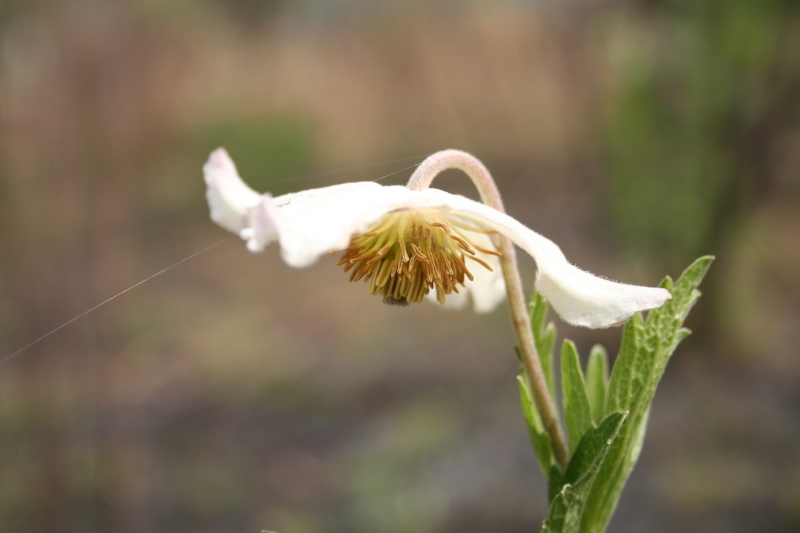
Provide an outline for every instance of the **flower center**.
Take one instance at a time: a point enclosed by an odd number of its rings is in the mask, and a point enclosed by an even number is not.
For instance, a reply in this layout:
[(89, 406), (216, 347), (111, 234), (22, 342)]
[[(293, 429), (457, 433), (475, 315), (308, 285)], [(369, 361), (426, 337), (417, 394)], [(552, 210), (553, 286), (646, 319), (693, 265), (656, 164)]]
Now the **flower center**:
[(486, 254), (500, 255), (497, 251), (484, 249), (474, 244), (462, 230), (480, 231), (444, 217), (440, 212), (432, 209), (422, 209), (410, 211), (401, 211), (388, 214), (365, 233), (354, 235), (336, 266), (344, 265), (345, 272), (352, 270), (349, 281), (357, 281), (366, 277), (369, 281), (371, 294), (382, 295), (384, 303), (403, 306), (421, 301), (430, 290), (435, 289), (438, 301), (443, 304), (447, 295), (458, 291), (457, 285), (464, 285), (465, 279), (474, 279), (466, 265), (466, 259), (472, 259), (487, 269), (493, 270), (488, 264), (476, 256), (476, 250)]

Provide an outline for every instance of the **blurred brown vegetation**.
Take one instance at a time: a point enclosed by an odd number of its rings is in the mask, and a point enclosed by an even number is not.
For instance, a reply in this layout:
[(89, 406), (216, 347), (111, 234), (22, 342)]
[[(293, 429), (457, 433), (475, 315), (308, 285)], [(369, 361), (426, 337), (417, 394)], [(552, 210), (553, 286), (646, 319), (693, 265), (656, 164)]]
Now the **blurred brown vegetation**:
[[(800, 361), (800, 11), (790, 0), (675, 0), (406, 2), (202, 1), (1, 0), (0, 5), (0, 359), (132, 284), (226, 236), (208, 220), (200, 169), (210, 150), (224, 144), (250, 184), (276, 194), (343, 181), (385, 179), (400, 184), (425, 154), (451, 146), (473, 152), (493, 171), (513, 216), (555, 240), (577, 265), (619, 280), (653, 284), (707, 252), (718, 256), (690, 325), (697, 331), (679, 350), (657, 395), (644, 452), (610, 528), (614, 531), (797, 531), (800, 527)], [(536, 531), (546, 511), (546, 487), (531, 452), (516, 397), (514, 343), (504, 309), (487, 316), (444, 312), (430, 305), (390, 309), (325, 261), (303, 271), (286, 268), (275, 249), (255, 257), (233, 238), (134, 289), (0, 365), (0, 532), (362, 532)], [(558, 325), (586, 351), (596, 341), (615, 349), (620, 330), (588, 331)], [(438, 186), (472, 195), (463, 176), (445, 175)]]

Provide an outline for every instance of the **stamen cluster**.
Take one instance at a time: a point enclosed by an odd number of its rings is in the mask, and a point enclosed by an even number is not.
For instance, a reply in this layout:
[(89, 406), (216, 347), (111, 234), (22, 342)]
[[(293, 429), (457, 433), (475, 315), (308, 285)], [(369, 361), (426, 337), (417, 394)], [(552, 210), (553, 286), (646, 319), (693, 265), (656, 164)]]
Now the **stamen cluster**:
[(433, 210), (416, 210), (390, 213), (367, 232), (353, 236), (349, 246), (344, 252), (336, 266), (344, 265), (345, 272), (351, 271), (350, 281), (357, 281), (365, 277), (369, 279), (371, 294), (382, 295), (385, 303), (403, 306), (421, 301), (429, 291), (435, 289), (438, 302), (444, 303), (446, 295), (458, 291), (458, 285), (464, 285), (466, 279), (472, 280), (473, 276), (466, 266), (466, 259), (472, 259), (487, 269), (493, 270), (488, 264), (476, 256), (476, 250), (486, 254), (499, 255), (497, 251), (484, 249), (474, 244), (462, 230), (480, 231), (444, 217), (441, 213)]

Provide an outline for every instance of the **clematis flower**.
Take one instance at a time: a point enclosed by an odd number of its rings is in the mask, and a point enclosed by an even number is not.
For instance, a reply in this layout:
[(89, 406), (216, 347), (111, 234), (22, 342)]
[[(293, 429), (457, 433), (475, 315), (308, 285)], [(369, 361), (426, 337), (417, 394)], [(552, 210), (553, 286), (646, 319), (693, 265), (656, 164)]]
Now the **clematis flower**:
[(350, 274), (350, 281), (367, 280), (371, 293), (382, 296), (386, 303), (402, 305), (419, 302), (427, 296), (449, 306), (463, 307), (470, 298), (477, 313), (491, 311), (505, 298), (505, 292), (497, 242), (498, 234), (504, 235), (533, 258), (537, 266), (535, 286), (562, 318), (570, 324), (593, 328), (607, 327), (625, 321), (636, 312), (660, 307), (671, 296), (665, 289), (622, 284), (592, 275), (569, 263), (557, 245), (501, 211), (473, 200), (436, 189), (411, 190), (403, 186), (383, 186), (374, 182), (358, 182), (307, 190), (273, 198), (270, 194), (258, 194), (243, 182), (226, 151), (221, 148), (213, 152), (203, 168), (212, 220), (245, 240), (250, 251), (259, 252), (272, 242), (278, 241), (284, 261), (293, 267), (307, 267), (324, 254), (342, 253), (337, 264)]

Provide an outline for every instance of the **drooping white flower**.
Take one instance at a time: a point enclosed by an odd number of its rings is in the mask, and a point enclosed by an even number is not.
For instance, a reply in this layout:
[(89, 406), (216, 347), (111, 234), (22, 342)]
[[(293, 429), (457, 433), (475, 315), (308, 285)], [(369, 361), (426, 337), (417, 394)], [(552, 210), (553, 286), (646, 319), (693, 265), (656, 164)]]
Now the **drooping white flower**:
[(303, 191), (273, 198), (270, 194), (260, 195), (243, 183), (226, 151), (221, 148), (212, 153), (203, 170), (212, 220), (243, 238), (251, 251), (258, 252), (277, 239), (283, 259), (291, 266), (304, 267), (314, 263), (321, 255), (342, 252), (339, 262), (350, 274), (350, 280), (368, 279), (371, 293), (383, 296), (385, 302), (404, 305), (420, 301), (428, 294), (451, 306), (464, 306), (469, 295), (477, 312), (493, 310), (504, 299), (505, 291), (494, 235), (503, 234), (534, 258), (537, 266), (536, 287), (565, 321), (574, 325), (594, 328), (607, 327), (625, 321), (636, 312), (660, 307), (671, 296), (665, 289), (622, 284), (595, 276), (570, 264), (557, 245), (504, 213), (476, 201), (436, 189), (412, 190), (402, 186), (382, 186), (374, 182), (351, 183)]

